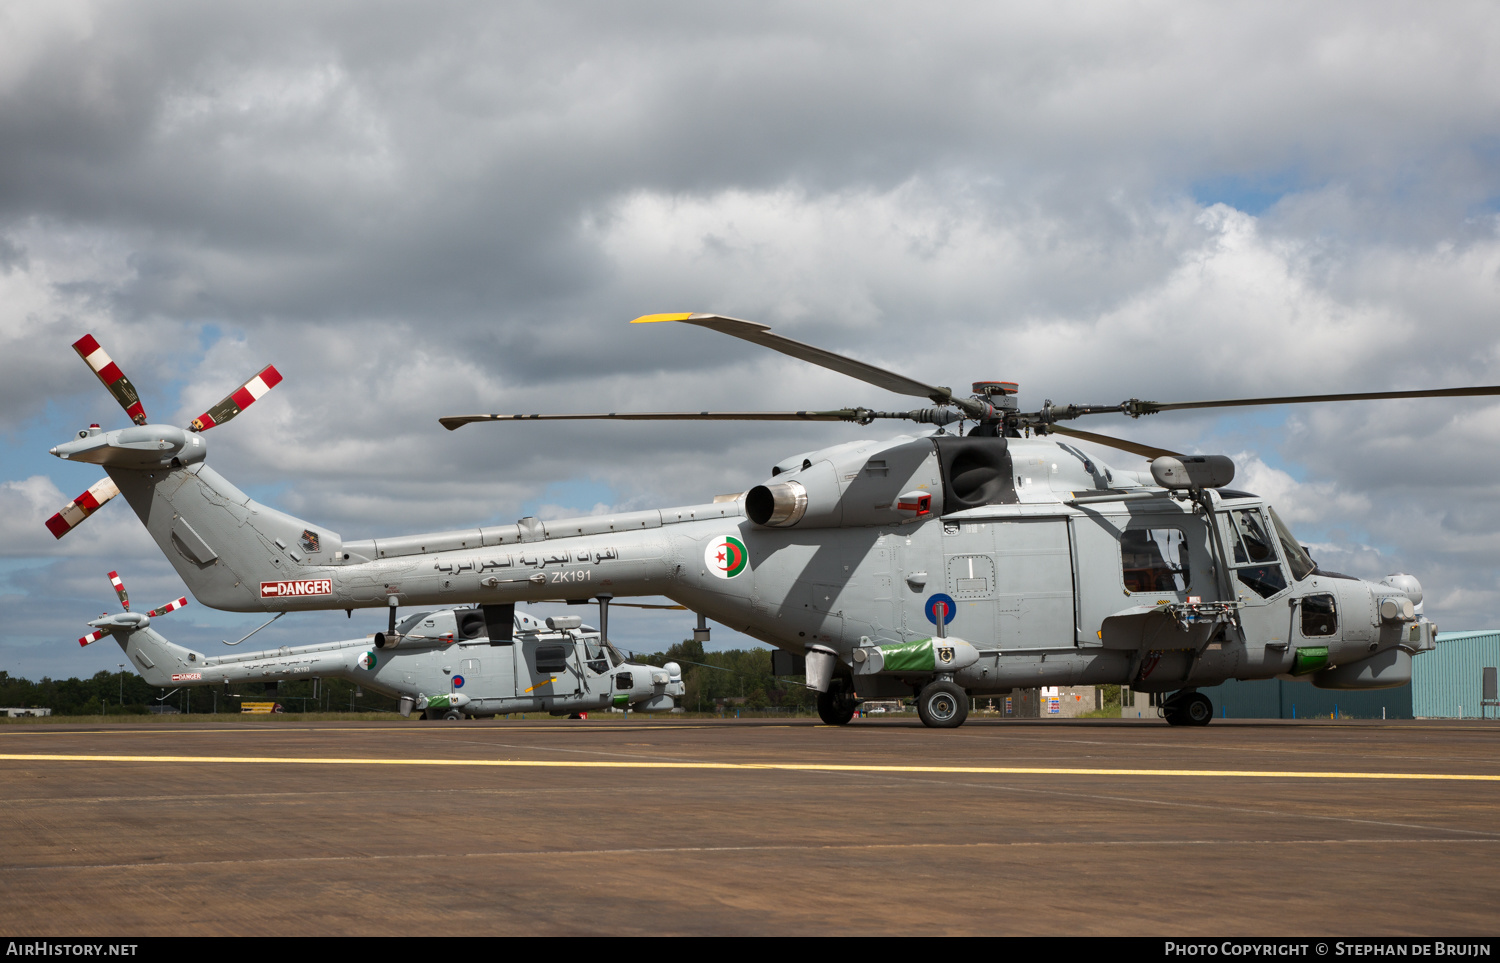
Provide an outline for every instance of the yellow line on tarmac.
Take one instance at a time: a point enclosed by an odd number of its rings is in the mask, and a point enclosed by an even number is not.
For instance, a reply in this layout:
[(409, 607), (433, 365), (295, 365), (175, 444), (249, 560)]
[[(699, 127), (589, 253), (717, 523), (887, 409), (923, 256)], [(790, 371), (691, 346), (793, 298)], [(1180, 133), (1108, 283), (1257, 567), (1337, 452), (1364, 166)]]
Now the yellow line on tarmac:
[(1422, 780), (1500, 782), (1500, 775), (1444, 773), (1158, 769), (841, 764), (829, 763), (765, 763), (622, 761), (461, 759), (421, 758), (397, 759), (384, 758), (129, 755), (41, 754), (0, 754), (0, 761), (29, 762), (174, 763), (205, 764), (428, 766), (445, 767), (620, 769), (665, 770), (741, 770), (953, 774), (1272, 778), (1352, 780)]

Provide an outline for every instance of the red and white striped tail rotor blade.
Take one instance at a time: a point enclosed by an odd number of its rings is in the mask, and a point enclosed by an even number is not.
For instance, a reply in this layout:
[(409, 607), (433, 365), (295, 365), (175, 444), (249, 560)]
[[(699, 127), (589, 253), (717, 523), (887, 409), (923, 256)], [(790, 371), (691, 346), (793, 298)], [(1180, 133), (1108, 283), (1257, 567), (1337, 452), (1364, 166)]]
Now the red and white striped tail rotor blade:
[(128, 611), (130, 607), (129, 598), (122, 581), (117, 572), (111, 571), (108, 576), (112, 585), (123, 608)]
[(101, 629), (81, 638), (77, 641), (79, 641), (80, 646), (86, 646), (104, 637), (107, 633)]
[(273, 365), (267, 365), (260, 372), (191, 423), (191, 430), (201, 432), (230, 420), (281, 382), (282, 376)]
[(135, 388), (92, 335), (86, 334), (73, 344), (73, 348), (95, 373), (100, 380), (125, 410), (135, 424), (146, 425), (147, 417)]
[(119, 490), (114, 481), (106, 476), (46, 521), (46, 526), (57, 539), (61, 538), (112, 498), (119, 494)]
[(158, 608), (152, 610), (147, 613), (148, 617), (155, 617), (167, 614), (183, 607), (188, 603), (186, 597), (182, 597)]

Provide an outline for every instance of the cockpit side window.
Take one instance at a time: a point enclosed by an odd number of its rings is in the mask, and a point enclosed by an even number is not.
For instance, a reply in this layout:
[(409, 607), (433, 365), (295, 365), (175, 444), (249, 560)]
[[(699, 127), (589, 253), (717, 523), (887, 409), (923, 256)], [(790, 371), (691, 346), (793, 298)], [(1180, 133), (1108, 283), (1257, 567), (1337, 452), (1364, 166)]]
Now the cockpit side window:
[(1252, 510), (1239, 510), (1231, 513), (1238, 537), (1235, 553), (1235, 563), (1257, 563), (1276, 560), (1272, 541), (1265, 529), (1264, 522), (1258, 511)]
[(1337, 616), (1334, 596), (1321, 594), (1304, 597), (1301, 602), (1301, 625), (1303, 635), (1309, 637), (1333, 635), (1337, 630)]
[(1237, 579), (1263, 598), (1268, 598), (1285, 589), (1288, 585), (1274, 547), (1275, 542), (1267, 529), (1264, 518), (1258, 509), (1240, 509), (1230, 513), (1236, 534), (1233, 565)]
[(606, 647), (597, 639), (586, 639), (584, 643), (588, 669), (601, 675), (610, 669)]

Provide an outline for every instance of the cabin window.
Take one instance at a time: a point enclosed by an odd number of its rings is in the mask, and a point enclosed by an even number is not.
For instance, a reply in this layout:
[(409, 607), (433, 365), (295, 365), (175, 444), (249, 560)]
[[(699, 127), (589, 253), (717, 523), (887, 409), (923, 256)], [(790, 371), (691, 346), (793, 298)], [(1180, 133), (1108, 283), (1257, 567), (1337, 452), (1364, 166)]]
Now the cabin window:
[(618, 690), (629, 690), (633, 688), (633, 675), (629, 672), (618, 672), (615, 676), (615, 685)]
[(1333, 635), (1337, 630), (1337, 617), (1334, 597), (1330, 595), (1312, 595), (1304, 598), (1301, 603), (1301, 619), (1303, 635), (1309, 637)]
[(1124, 585), (1128, 592), (1183, 592), (1189, 587), (1190, 580), (1188, 547), (1184, 530), (1175, 529), (1133, 529), (1123, 532), (1120, 540)]
[(562, 672), (567, 668), (567, 647), (559, 645), (541, 645), (536, 650), (536, 668), (539, 673)]

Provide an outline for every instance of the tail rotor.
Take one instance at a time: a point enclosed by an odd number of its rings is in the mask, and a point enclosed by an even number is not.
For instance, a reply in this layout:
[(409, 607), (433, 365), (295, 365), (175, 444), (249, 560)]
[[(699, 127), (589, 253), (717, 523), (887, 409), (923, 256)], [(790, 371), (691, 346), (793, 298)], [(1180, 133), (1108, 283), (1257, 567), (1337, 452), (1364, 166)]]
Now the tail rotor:
[(97, 630), (78, 639), (79, 646), (87, 646), (119, 630), (131, 631), (147, 626), (151, 618), (168, 614), (185, 606), (189, 600), (184, 596), (151, 610), (144, 615), (137, 612), (131, 612), (128, 594), (118, 573), (113, 570), (107, 574), (124, 611), (115, 615), (105, 615), (88, 623)]
[[(72, 346), (125, 411), (136, 426), (148, 426), (148, 419), (137, 390), (119, 367), (91, 334), (86, 334)], [(188, 431), (200, 433), (230, 420), (263, 396), (284, 379), (273, 365), (266, 365), (259, 372), (190, 423)], [(46, 527), (59, 540), (120, 492), (114, 481), (107, 478), (99, 481), (46, 521)], [(97, 424), (79, 433), (80, 440), (102, 434)], [(140, 439), (130, 439), (130, 446), (139, 447)]]

